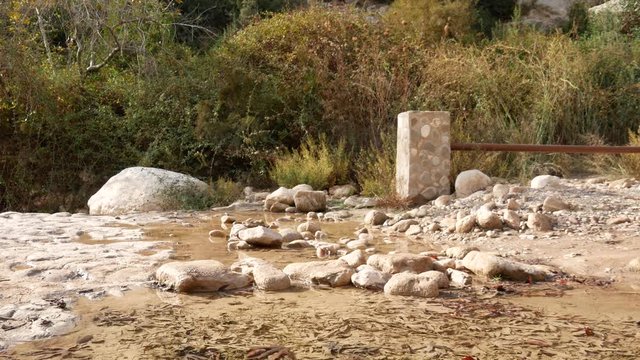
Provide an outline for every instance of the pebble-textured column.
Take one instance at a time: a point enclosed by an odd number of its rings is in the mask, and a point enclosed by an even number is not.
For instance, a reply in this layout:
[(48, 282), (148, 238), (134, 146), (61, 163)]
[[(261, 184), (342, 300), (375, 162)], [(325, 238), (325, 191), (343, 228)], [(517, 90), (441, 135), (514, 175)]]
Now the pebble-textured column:
[(398, 114), (398, 125), (396, 173), (396, 190), (400, 197), (408, 200), (415, 204), (422, 204), (444, 194), (449, 194), (450, 188), (449, 180), (450, 166), (450, 112), (436, 112), (410, 111)]

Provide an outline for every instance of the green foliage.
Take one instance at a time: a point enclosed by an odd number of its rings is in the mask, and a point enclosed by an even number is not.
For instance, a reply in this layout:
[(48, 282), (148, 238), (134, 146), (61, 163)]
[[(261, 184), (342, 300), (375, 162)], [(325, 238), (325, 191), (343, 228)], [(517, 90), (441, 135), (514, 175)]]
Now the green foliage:
[(225, 178), (219, 178), (211, 186), (212, 190), (210, 196), (210, 202), (209, 206), (212, 205), (224, 206), (230, 204), (235, 201), (241, 198), (243, 187), (239, 184), (229, 179)]
[[(424, 101), (419, 109), (452, 110), (452, 140), (464, 142), (528, 143), (543, 144), (584, 144), (591, 135), (600, 138), (606, 143), (625, 144), (628, 136), (618, 129), (634, 128), (639, 120), (633, 113), (640, 105), (640, 96), (634, 89), (640, 75), (637, 61), (638, 45), (619, 38), (586, 37), (577, 42), (564, 35), (546, 35), (530, 30), (507, 29), (501, 37), (486, 45), (472, 46), (452, 45), (436, 49), (424, 58), (422, 86), (416, 95)], [(464, 170), (470, 167), (479, 167), (496, 176), (515, 176), (529, 171), (530, 166), (543, 158), (525, 154), (503, 154), (468, 153), (454, 155), (454, 169)]]
[(265, 14), (285, 11), (296, 8), (304, 4), (304, 0), (190, 0), (178, 2), (176, 6), (180, 14), (179, 23), (190, 25), (176, 26), (176, 34), (178, 41), (197, 47), (207, 47), (214, 43), (214, 40), (228, 29), (241, 25), (245, 25)]
[(633, 34), (637, 35), (640, 29), (640, 0), (623, 0), (622, 3), (623, 8), (622, 17), (622, 31), (625, 33)]
[(564, 31), (569, 34), (573, 37), (584, 34), (588, 28), (589, 16), (588, 10), (588, 6), (585, 2), (579, 1), (571, 5), (568, 15), (568, 19), (567, 23), (564, 27)]
[(386, 25), (402, 36), (409, 37), (427, 45), (450, 39), (455, 39), (463, 41), (471, 40), (474, 36), (473, 29), (476, 24), (476, 12), (473, 0), (395, 0), (386, 16)]
[(395, 194), (395, 184), (396, 142), (395, 135), (387, 134), (389, 135), (382, 134), (382, 146), (371, 145), (367, 148), (362, 150), (357, 161), (356, 174), (357, 179), (361, 187), (361, 193), (366, 196), (371, 196), (383, 198), (388, 198)]
[(516, 8), (516, 0), (478, 0), (475, 5), (477, 14), (477, 22), (475, 27), (484, 35), (488, 37), (492, 36), (493, 29), (502, 22), (510, 21)]
[[(452, 112), (452, 141), (473, 142), (580, 144), (594, 143), (627, 144), (630, 130), (638, 129), (640, 108), (640, 39), (632, 34), (634, 12), (628, 9), (624, 18), (601, 15), (585, 18), (584, 8), (575, 6), (567, 33), (544, 34), (514, 25), (493, 23), (518, 13), (511, 1), (397, 0), (386, 15), (378, 16), (353, 8), (309, 7), (279, 14), (264, 13), (297, 7), (300, 2), (281, 0), (199, 0), (179, 2), (177, 10), (164, 1), (135, 2), (135, 6), (102, 11), (122, 3), (51, 1), (42, 10), (52, 54), (49, 61), (31, 2), (11, 2), (8, 7), (0, 7), (0, 147), (0, 209), (51, 210), (79, 208), (104, 181), (126, 166), (147, 165), (193, 174), (204, 179), (231, 179), (257, 185), (270, 185), (270, 176), (287, 187), (306, 182), (319, 189), (355, 177), (366, 195), (382, 196), (393, 203), (396, 115), (405, 110), (444, 110)], [(495, 176), (517, 176), (536, 172), (536, 163), (552, 163), (569, 168), (573, 165), (565, 157), (544, 155), (454, 153), (454, 172), (476, 166)], [(232, 202), (238, 187), (230, 180), (218, 180), (209, 199), (185, 199), (195, 207)], [(108, 27), (112, 25), (123, 47), (101, 69), (86, 71), (92, 52), (96, 62), (105, 57), (114, 44)], [(74, 43), (67, 41), (75, 24), (81, 27), (80, 39), (96, 39), (95, 47), (79, 58)], [(153, 20), (139, 24), (141, 32), (133, 31), (134, 22), (119, 26), (120, 17), (137, 17), (151, 15)], [(215, 32), (204, 37), (197, 28), (174, 24), (190, 20)], [(70, 11), (83, 2), (98, 10), (89, 15)], [(493, 37), (476, 36), (479, 29)]]
[(216, 101), (207, 120), (213, 134), (222, 127), (234, 131), (224, 131), (224, 140), (240, 144), (229, 148), (238, 150), (231, 156), (244, 158), (254, 168), (264, 166), (280, 148), (296, 148), (305, 136), (318, 137), (324, 133), (334, 146), (341, 140), (345, 141), (348, 153), (371, 142), (379, 143), (379, 133), (393, 127), (396, 114), (407, 108), (415, 85), (414, 79), (419, 68), (410, 48), (403, 42), (395, 43), (384, 33), (384, 29), (367, 20), (364, 13), (357, 11), (343, 11), (319, 8), (311, 8), (303, 11), (276, 15), (269, 19), (250, 25), (227, 39), (211, 53), (208, 67), (214, 69), (212, 81), (218, 84)]
[(306, 142), (302, 144), (299, 150), (290, 152), (283, 152), (274, 160), (272, 168), (270, 172), (271, 177), (278, 185), (290, 188), (299, 184), (307, 184), (311, 186), (315, 189), (325, 189), (340, 182), (346, 181), (348, 174), (348, 160), (345, 152), (343, 143), (331, 149), (325, 138), (321, 138), (318, 142), (309, 137)]

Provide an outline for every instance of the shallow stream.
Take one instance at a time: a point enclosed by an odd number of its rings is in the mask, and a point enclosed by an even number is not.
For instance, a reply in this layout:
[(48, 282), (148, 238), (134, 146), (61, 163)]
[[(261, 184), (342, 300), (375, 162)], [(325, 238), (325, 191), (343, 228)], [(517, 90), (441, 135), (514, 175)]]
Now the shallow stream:
[[(17, 345), (0, 358), (169, 359), (243, 359), (252, 346), (285, 346), (300, 359), (540, 359), (544, 358), (563, 359), (637, 359), (640, 352), (640, 293), (623, 287), (588, 286), (575, 283), (518, 284), (486, 282), (476, 283), (473, 290), (447, 290), (437, 299), (402, 298), (353, 288), (328, 289), (324, 288), (300, 289), (276, 293), (265, 293), (249, 290), (227, 293), (196, 295), (175, 294), (151, 288), (141, 288), (126, 292), (120, 297), (109, 297), (99, 300), (80, 298), (72, 309), (81, 318), (75, 330), (66, 335)], [(144, 225), (144, 241), (166, 241), (170, 243), (158, 248), (173, 247), (175, 260), (215, 259), (229, 265), (237, 260), (237, 253), (227, 251), (225, 238), (209, 239), (208, 232), (214, 229), (229, 231), (220, 225), (220, 213), (198, 213), (189, 219), (163, 224)], [(440, 249), (425, 240), (412, 240), (402, 236), (391, 238), (381, 233), (374, 233), (375, 247), (379, 252), (398, 251), (420, 252)], [(315, 250), (270, 250), (247, 251), (250, 255), (271, 261), (281, 268), (292, 262), (316, 260)], [(323, 229), (333, 242), (344, 236), (353, 238), (359, 222), (345, 221), (335, 223), (323, 222)], [(297, 226), (302, 218), (285, 221), (276, 216), (259, 212), (233, 213), (238, 220), (263, 219), (267, 223), (277, 222), (281, 228)], [(77, 241), (86, 244), (106, 245), (112, 241), (81, 235)], [(141, 256), (153, 255), (154, 250), (143, 250)]]

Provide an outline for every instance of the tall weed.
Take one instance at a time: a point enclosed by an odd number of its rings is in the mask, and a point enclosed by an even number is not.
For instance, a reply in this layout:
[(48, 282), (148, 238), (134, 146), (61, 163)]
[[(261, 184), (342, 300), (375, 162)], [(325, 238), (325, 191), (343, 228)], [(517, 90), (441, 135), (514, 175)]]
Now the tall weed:
[(356, 177), (361, 188), (361, 193), (366, 196), (372, 196), (382, 198), (389, 198), (394, 196), (396, 192), (395, 188), (396, 156), (396, 138), (390, 134), (381, 134), (382, 143), (381, 147), (373, 144), (361, 151), (356, 164)]

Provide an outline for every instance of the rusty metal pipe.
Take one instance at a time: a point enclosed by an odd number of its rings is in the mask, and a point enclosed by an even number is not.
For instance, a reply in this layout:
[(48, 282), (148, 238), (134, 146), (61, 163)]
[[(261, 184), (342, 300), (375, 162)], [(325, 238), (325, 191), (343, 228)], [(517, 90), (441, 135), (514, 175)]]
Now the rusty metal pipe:
[(598, 146), (576, 145), (545, 145), (523, 144), (507, 144), (485, 143), (454, 143), (450, 146), (452, 151), (489, 151), (512, 152), (526, 152), (549, 153), (574, 153), (591, 154), (598, 153), (611, 154), (634, 153), (640, 153), (640, 146)]

